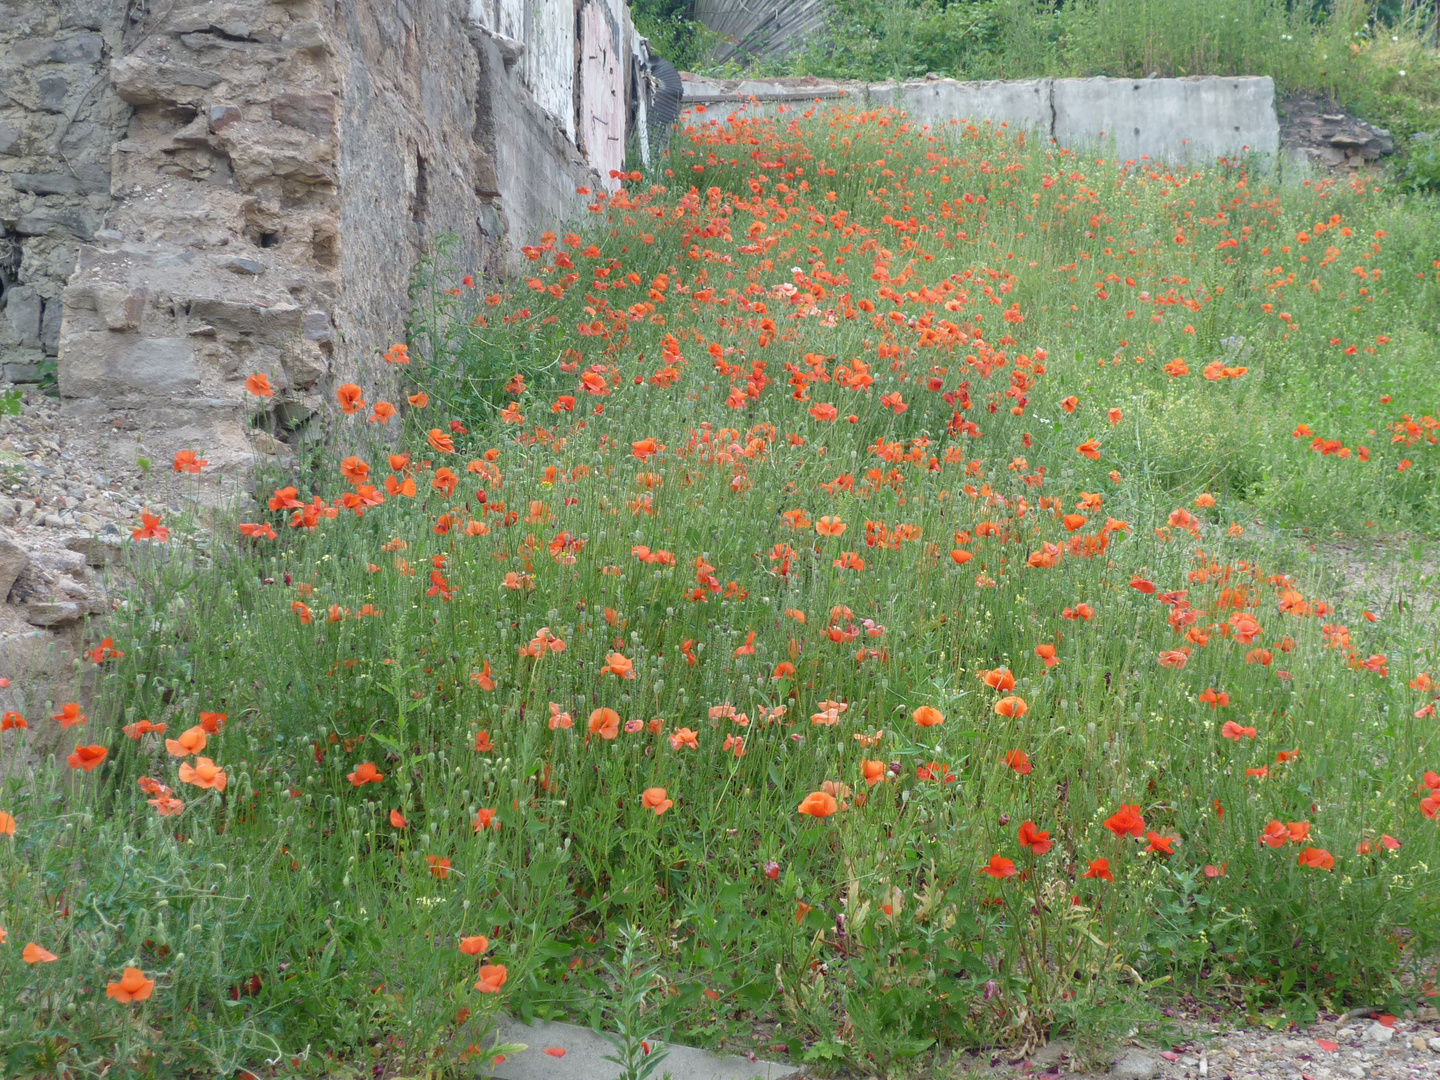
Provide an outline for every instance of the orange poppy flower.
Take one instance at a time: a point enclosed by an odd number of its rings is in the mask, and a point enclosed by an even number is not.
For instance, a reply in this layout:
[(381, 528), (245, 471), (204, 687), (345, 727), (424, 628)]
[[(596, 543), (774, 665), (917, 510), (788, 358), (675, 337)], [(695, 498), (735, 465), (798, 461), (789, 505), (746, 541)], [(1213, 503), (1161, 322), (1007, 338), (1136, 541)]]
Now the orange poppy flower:
[(140, 516), (142, 523), (139, 528), (132, 530), (132, 540), (153, 539), (162, 543), (167, 541), (169, 536), (169, 528), (161, 524), (162, 518), (147, 511), (142, 511)]
[(33, 942), (29, 942), (22, 951), (22, 959), (29, 964), (55, 962), (59, 957)]
[(164, 817), (180, 815), (186, 807), (182, 800), (169, 796), (160, 796), (146, 801), (155, 808), (160, 816)]
[(22, 715), (18, 712), (11, 710), (5, 712), (0, 719), (0, 732), (15, 729), (24, 729), (28, 728), (28, 724)]
[(389, 814), (389, 820), (392, 827), (399, 829), (403, 829), (407, 827), (408, 823), (406, 819), (398, 809), (392, 809)]
[(1007, 765), (1020, 775), (1028, 775), (1032, 770), (1032, 765), (1027, 753), (1023, 750), (1016, 749), (1007, 752), (1003, 759)]
[(670, 735), (669, 739), (672, 749), (679, 750), (683, 748), (698, 749), (698, 733), (687, 727), (682, 727)]
[(208, 465), (208, 460), (198, 458), (193, 450), (185, 449), (175, 453), (172, 464), (172, 471), (199, 474), (204, 466)]
[(943, 723), (945, 718), (941, 711), (932, 706), (923, 705), (916, 708), (912, 714), (912, 718), (917, 725), (928, 728)]
[(370, 472), (370, 467), (365, 461), (357, 456), (352, 455), (343, 459), (340, 465), (342, 475), (351, 483), (357, 485), (366, 481)]
[(475, 833), (478, 834), (487, 829), (498, 831), (501, 824), (498, 819), (496, 808), (479, 808), (473, 823)]
[(82, 713), (80, 705), (74, 702), (63, 704), (60, 712), (53, 715), (53, 719), (63, 728), (86, 724), (88, 718)]
[(666, 789), (661, 787), (652, 787), (644, 790), (641, 799), (642, 806), (647, 809), (651, 809), (657, 816), (662, 815), (675, 804), (668, 798)]
[(428, 394), (422, 391), (416, 394), (408, 396), (407, 400), (412, 407), (423, 410), (428, 406), (429, 402)]
[(17, 824), (15, 817), (8, 812), (0, 811), (0, 836), (14, 836), (16, 832)]
[(799, 804), (798, 813), (809, 816), (822, 819), (832, 815), (838, 810), (838, 802), (834, 796), (825, 792), (812, 792)]
[(832, 537), (842, 535), (847, 529), (846, 523), (836, 516), (822, 516), (815, 524), (816, 531), (819, 535)]
[(596, 708), (590, 715), (587, 727), (590, 734), (599, 734), (601, 738), (608, 740), (614, 740), (619, 734), (620, 717), (616, 711), (607, 707)]
[(888, 774), (888, 766), (886, 762), (878, 760), (861, 759), (861, 770), (865, 782), (872, 787), (885, 780)]
[(185, 757), (198, 753), (206, 747), (208, 740), (207, 735), (203, 727), (196, 725), (181, 733), (178, 739), (166, 739), (165, 744), (168, 753), (177, 757)]
[(1044, 643), (1035, 648), (1035, 654), (1041, 658), (1044, 665), (1047, 669), (1058, 665), (1060, 660), (1057, 654), (1057, 648), (1054, 644)]
[(451, 867), (451, 860), (447, 857), (432, 855), (426, 855), (426, 862), (432, 874), (438, 878), (443, 879), (448, 878)]
[(97, 744), (85, 746), (77, 745), (74, 752), (67, 756), (67, 764), (72, 768), (80, 768), (87, 772), (92, 771), (103, 762), (108, 754), (108, 749)]
[(366, 404), (363, 399), (363, 391), (358, 385), (351, 383), (345, 383), (337, 388), (337, 400), (342, 411), (346, 414), (353, 414), (365, 408)]
[(1110, 868), (1108, 859), (1102, 857), (1090, 861), (1089, 868), (1081, 877), (1113, 882), (1114, 878)]
[(1015, 718), (1025, 715), (1028, 711), (1028, 705), (1023, 698), (1012, 695), (1001, 698), (994, 706), (994, 712), (998, 715)]
[(273, 396), (274, 391), (269, 382), (268, 375), (264, 373), (251, 374), (245, 381), (245, 390), (254, 396), (268, 398)]
[(475, 989), (482, 993), (498, 993), (509, 978), (505, 965), (482, 965), (478, 971), (479, 978), (475, 985)]
[(373, 424), (378, 423), (382, 425), (388, 425), (389, 421), (396, 416), (398, 411), (394, 405), (388, 401), (382, 400), (375, 403), (368, 423)]
[(359, 787), (369, 783), (378, 783), (383, 781), (385, 775), (378, 771), (375, 765), (369, 762), (363, 762), (351, 773), (346, 776), (354, 786)]
[(1243, 738), (1256, 739), (1258, 734), (1256, 728), (1243, 726), (1233, 721), (1228, 721), (1222, 726), (1221, 733), (1222, 737), (1232, 741), (1238, 742)]
[(1306, 847), (1297, 858), (1298, 865), (1314, 869), (1332, 870), (1335, 865), (1335, 859), (1333, 855), (1324, 849), (1312, 847)]
[(483, 935), (461, 937), (458, 948), (464, 955), (479, 955), (486, 951), (489, 945), (489, 939)]
[(490, 662), (487, 657), (483, 664), (482, 670), (471, 674), (471, 682), (487, 692), (492, 692), (496, 685), (492, 676)]
[(1016, 682), (1013, 674), (1006, 666), (996, 669), (983, 669), (977, 672), (977, 677), (992, 689), (1004, 693), (1015, 688)]
[(197, 758), (193, 767), (187, 762), (180, 765), (178, 775), (181, 782), (188, 783), (203, 789), (212, 789), (224, 793), (228, 782), (228, 777), (211, 759), (202, 756)]
[(609, 652), (606, 658), (606, 662), (602, 670), (605, 674), (611, 674), (624, 679), (634, 679), (633, 662), (618, 652)]
[(127, 966), (123, 971), (121, 980), (107, 984), (107, 996), (123, 1004), (144, 1001), (150, 997), (155, 987), (154, 979), (147, 979), (142, 969)]
[(1289, 830), (1278, 820), (1272, 820), (1267, 825), (1259, 838), (1259, 842), (1273, 848), (1283, 847), (1290, 839)]
[(1078, 453), (1090, 460), (1099, 460), (1100, 456), (1100, 445), (1096, 439), (1092, 438), (1079, 445), (1076, 449)]
[(435, 450), (442, 453), (455, 453), (455, 448), (451, 436), (438, 428), (431, 428), (427, 434), (427, 443)]

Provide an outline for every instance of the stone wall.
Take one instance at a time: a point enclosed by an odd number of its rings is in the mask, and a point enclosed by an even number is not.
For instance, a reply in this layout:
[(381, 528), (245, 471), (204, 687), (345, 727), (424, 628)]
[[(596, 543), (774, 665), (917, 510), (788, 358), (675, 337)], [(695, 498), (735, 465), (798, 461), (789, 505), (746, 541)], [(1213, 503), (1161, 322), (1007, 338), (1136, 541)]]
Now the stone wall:
[(123, 6), (99, 0), (52, 0), (42, 3), (10, 0), (0, 5), (0, 304), (0, 375), (11, 380), (37, 378), (41, 362), (58, 356), (62, 314), (61, 293), (74, 268), (79, 245), (92, 238), (110, 204), (110, 149), (126, 125), (129, 113), (108, 78), (109, 63), (122, 51)]
[[(240, 480), (252, 472), (257, 453), (287, 455), (344, 381), (361, 382), (369, 396), (394, 392), (380, 355), (403, 334), (412, 270), (442, 232), (458, 236), (458, 265), (479, 276), (499, 274), (530, 238), (585, 213), (581, 187), (614, 186), (610, 171), (624, 168), (637, 40), (622, 0), (205, 0), (149, 5), (87, 0), (10, 0), (0, 14), (0, 269), (6, 294), (0, 330), (0, 375), (33, 377), (46, 354), (58, 361), (59, 390), (67, 412), (81, 423), (140, 433), (130, 459), (194, 448), (211, 462), (207, 475)], [(242, 385), (252, 373), (265, 372), (278, 393), (259, 424)]]
[[(351, 429), (320, 424), (343, 381), (405, 406), (383, 351), (403, 337), (413, 271), (442, 232), (456, 235), (455, 262), (485, 290), (522, 263), (519, 246), (586, 213), (587, 192), (613, 182), (609, 170), (623, 168), (641, 46), (620, 0), (352, 0), (0, 0), (0, 379), (34, 379), (55, 360), (59, 403), (34, 387), (0, 411), (0, 675), (0, 707), (38, 716), (47, 703), (87, 697), (80, 649), (94, 632), (84, 623), (120, 602), (106, 575), (128, 578), (125, 539), (142, 509), (164, 514), (250, 495), (259, 462), (288, 465), (308, 441)], [(170, 461), (182, 449), (208, 461), (201, 475), (171, 474)], [(245, 379), (265, 373), (277, 393), (263, 402), (244, 393)], [(28, 744), (37, 761), (59, 746), (60, 728)]]

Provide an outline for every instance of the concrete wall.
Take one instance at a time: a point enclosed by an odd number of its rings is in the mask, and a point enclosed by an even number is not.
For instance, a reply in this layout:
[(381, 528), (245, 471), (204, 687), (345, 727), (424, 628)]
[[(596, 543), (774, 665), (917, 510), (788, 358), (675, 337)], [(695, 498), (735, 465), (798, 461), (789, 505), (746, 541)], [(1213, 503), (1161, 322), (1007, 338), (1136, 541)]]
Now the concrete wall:
[(1121, 160), (1137, 160), (1143, 156), (1170, 163), (1205, 163), (1250, 152), (1273, 154), (1279, 149), (1279, 131), (1274, 102), (1274, 85), (1268, 77), (1190, 77), (1186, 78), (1134, 80), (1105, 78), (1053, 80), (1053, 136), (1060, 145), (1071, 147), (1106, 145), (1113, 139), (1115, 156)]
[(891, 107), (907, 112), (912, 118), (936, 128), (953, 120), (988, 121), (997, 125), (1005, 124), (1014, 129), (1052, 131), (1054, 109), (1052, 97), (1055, 79), (963, 82), (941, 79), (931, 81), (871, 86), (867, 92), (870, 104)]
[[(686, 82), (687, 100), (706, 103), (709, 120), (735, 112), (750, 115), (774, 113), (781, 103), (803, 110), (816, 99), (842, 95), (856, 107), (892, 107), (935, 129), (952, 123), (983, 122), (1039, 133), (1064, 147), (1100, 150), (1123, 162), (1144, 157), (1173, 164), (1203, 164), (1247, 153), (1275, 154), (1280, 146), (1272, 80), (1267, 77), (1196, 77), (1169, 79), (1044, 79), (1003, 82), (962, 82), (945, 78), (898, 84), (829, 83), (816, 80), (774, 80), (768, 83), (690, 79)], [(698, 119), (697, 114), (686, 111), (687, 121)]]

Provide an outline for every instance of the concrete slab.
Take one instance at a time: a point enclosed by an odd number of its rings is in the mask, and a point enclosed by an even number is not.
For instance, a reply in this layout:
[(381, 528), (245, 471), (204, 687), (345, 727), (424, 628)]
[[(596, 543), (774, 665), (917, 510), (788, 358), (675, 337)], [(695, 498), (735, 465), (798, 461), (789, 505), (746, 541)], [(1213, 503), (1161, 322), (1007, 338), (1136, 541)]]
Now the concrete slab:
[(928, 124), (939, 134), (953, 122), (1004, 124), (1012, 131), (1038, 131), (1048, 138), (1052, 127), (1051, 78), (1013, 81), (960, 81), (945, 79), (897, 84), (872, 85), (868, 90), (871, 105), (889, 106), (906, 111), (915, 120)]
[(1065, 147), (1106, 147), (1113, 138), (1117, 160), (1138, 160), (1143, 156), (1170, 163), (1212, 164), (1218, 157), (1231, 157), (1244, 153), (1275, 154), (1279, 147), (1278, 122), (1274, 106), (1274, 86), (1270, 77), (1189, 77), (1164, 79), (1058, 79), (1053, 81), (1054, 139)]
[[(524, 1043), (528, 1050), (512, 1055), (500, 1065), (485, 1064), (480, 1075), (500, 1080), (616, 1080), (620, 1072), (619, 1067), (603, 1058), (615, 1052), (610, 1044), (596, 1032), (586, 1027), (560, 1022), (538, 1022), (532, 1027), (515, 1018), (502, 1017), (498, 1034), (500, 1043)], [(668, 1073), (675, 1080), (801, 1080), (804, 1074), (792, 1065), (716, 1054), (700, 1049), (670, 1043), (670, 1052), (656, 1073), (657, 1080)], [(563, 1049), (566, 1053), (559, 1058), (545, 1053), (547, 1048)]]

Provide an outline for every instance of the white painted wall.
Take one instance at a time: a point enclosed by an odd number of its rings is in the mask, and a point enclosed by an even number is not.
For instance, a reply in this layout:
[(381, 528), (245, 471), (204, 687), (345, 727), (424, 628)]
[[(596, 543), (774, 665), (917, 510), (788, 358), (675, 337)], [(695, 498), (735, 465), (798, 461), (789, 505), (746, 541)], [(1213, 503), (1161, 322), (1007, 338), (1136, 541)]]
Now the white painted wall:
[(570, 141), (575, 142), (577, 137), (575, 118), (575, 85), (577, 50), (574, 28), (573, 0), (471, 0), (470, 17), (472, 21), (495, 33), (522, 43), (525, 49), (517, 64), (520, 80), (541, 108), (555, 120)]

